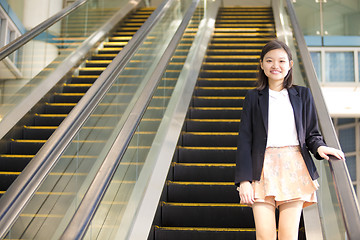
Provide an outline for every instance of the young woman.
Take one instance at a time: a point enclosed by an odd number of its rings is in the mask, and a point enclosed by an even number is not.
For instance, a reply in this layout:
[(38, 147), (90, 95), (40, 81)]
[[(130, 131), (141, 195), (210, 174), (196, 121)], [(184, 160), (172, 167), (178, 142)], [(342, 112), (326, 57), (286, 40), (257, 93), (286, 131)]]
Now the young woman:
[[(318, 128), (316, 112), (312, 96), (308, 88), (292, 85), (292, 71), (293, 63), (291, 51), (284, 43), (277, 40), (273, 40), (265, 45), (260, 56), (260, 62), (257, 88), (248, 92), (245, 99), (239, 132), (236, 166), (235, 183), (238, 187), (241, 203), (252, 206), (255, 223), (257, 239), (274, 239), (287, 240), (298, 239), (298, 229), (302, 208), (312, 204), (316, 202), (316, 191), (318, 187), (317, 179), (319, 176), (309, 151), (318, 159), (329, 159), (329, 154), (344, 160), (344, 154), (339, 150), (326, 146)], [(276, 230), (275, 209), (279, 208), (279, 215), (278, 234)]]

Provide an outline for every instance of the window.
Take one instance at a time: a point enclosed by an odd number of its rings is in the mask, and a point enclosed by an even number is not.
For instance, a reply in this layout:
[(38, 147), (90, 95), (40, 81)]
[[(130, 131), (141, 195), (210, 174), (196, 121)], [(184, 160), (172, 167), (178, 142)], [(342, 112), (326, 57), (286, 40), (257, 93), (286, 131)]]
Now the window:
[(354, 65), (354, 56), (353, 52), (326, 52), (325, 55), (325, 68), (326, 72), (325, 73), (327, 82), (355, 82)]
[(334, 125), (338, 135), (341, 147), (344, 152), (346, 156), (346, 164), (355, 190), (359, 200), (360, 198), (360, 163), (360, 146), (360, 120), (353, 118), (338, 118), (334, 120)]

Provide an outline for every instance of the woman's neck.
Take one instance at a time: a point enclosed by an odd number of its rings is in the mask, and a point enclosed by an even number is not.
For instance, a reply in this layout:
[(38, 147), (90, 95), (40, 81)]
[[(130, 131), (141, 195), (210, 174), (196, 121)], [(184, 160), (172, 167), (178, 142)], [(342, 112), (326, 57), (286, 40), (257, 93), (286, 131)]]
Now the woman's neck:
[(283, 83), (282, 82), (280, 83), (270, 83), (269, 81), (269, 89), (274, 90), (272, 91), (277, 91), (279, 92), (284, 89)]

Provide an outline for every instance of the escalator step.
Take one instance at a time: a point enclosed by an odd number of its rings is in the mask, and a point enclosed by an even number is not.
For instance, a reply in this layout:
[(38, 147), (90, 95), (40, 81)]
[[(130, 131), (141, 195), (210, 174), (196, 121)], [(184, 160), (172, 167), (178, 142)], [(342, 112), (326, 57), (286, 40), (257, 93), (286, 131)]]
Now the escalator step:
[(182, 146), (188, 146), (209, 147), (236, 147), (237, 138), (238, 136), (237, 132), (226, 132), (222, 133), (218, 132), (186, 132), (182, 134)]
[(11, 172), (21, 172), (25, 167), (31, 160), (34, 156), (35, 155), (6, 155), (2, 154), (1, 156), (0, 154), (0, 168), (2, 171)]
[(215, 120), (213, 119), (187, 119), (186, 122), (186, 131), (191, 132), (197, 131), (206, 132), (206, 131), (210, 132), (214, 131), (215, 132), (238, 132), (238, 131), (240, 120), (222, 119)]
[(191, 118), (200, 119), (240, 119), (242, 107), (192, 107), (189, 109), (189, 113)]
[(234, 163), (235, 161), (236, 151), (236, 147), (179, 147), (179, 162), (184, 163)]
[(168, 181), (167, 186), (168, 198), (168, 202), (196, 203), (238, 203), (239, 201), (237, 192), (233, 182), (182, 182), (178, 181), (174, 182), (172, 181)]
[[(214, 203), (210, 204), (200, 203), (201, 204), (193, 203), (168, 203), (162, 202), (162, 224), (167, 227), (196, 227), (223, 228), (254, 228), (254, 223), (252, 217), (252, 208), (238, 204), (222, 204)], [(242, 218), (238, 217), (240, 216), (245, 216)]]
[(235, 164), (231, 163), (226, 164), (222, 163), (221, 164), (217, 163), (173, 163), (174, 169), (173, 168), (174, 174), (174, 181), (194, 181), (217, 182), (229, 182), (233, 181), (235, 173)]
[(215, 24), (214, 34), (208, 46), (206, 57), (201, 69), (193, 96), (173, 160), (172, 166), (165, 189), (166, 195), (160, 205), (159, 212), (161, 216), (159, 222), (155, 221), (154, 236), (156, 240), (172, 239), (255, 239), (254, 221), (251, 208), (239, 205), (239, 196), (234, 184), (235, 164), (239, 123), (245, 96), (247, 92), (255, 87), (260, 53), (263, 45), (275, 37), (274, 22), (271, 8), (222, 8), (218, 13)]
[(244, 240), (255, 239), (256, 234), (255, 233), (255, 229), (251, 229), (245, 228), (244, 229), (238, 228), (204, 228), (182, 227), (184, 228), (178, 227), (155, 227), (155, 239), (160, 240), (166, 240), (170, 239), (175, 240), (191, 239), (202, 240), (225, 240), (223, 239), (230, 240)]

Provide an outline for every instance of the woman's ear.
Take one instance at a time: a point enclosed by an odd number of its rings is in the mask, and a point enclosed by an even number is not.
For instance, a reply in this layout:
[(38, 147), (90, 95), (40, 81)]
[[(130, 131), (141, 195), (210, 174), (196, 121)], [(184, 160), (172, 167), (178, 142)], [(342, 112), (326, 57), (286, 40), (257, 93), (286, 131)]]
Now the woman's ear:
[(290, 62), (290, 68), (292, 68), (294, 63), (292, 59)]
[(261, 59), (260, 62), (260, 67), (263, 71), (263, 63)]

